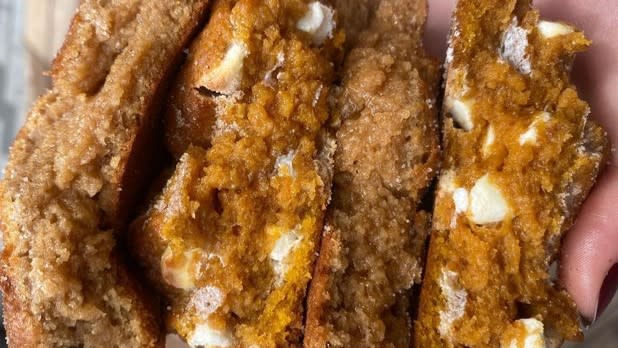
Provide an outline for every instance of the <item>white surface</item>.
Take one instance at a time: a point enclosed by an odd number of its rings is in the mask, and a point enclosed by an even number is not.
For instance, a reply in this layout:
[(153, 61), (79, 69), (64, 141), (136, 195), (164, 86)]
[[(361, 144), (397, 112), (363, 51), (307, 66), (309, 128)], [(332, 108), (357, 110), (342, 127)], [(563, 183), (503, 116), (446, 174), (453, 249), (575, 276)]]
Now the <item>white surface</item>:
[(25, 76), (24, 69), (24, 51), (21, 36), (23, 25), (21, 14), (24, 10), (23, 2), (14, 0), (0, 0), (0, 150), (0, 168), (4, 168), (9, 146), (18, 128), (23, 123), (22, 116), (24, 112), (24, 98), (25, 94), (24, 87)]

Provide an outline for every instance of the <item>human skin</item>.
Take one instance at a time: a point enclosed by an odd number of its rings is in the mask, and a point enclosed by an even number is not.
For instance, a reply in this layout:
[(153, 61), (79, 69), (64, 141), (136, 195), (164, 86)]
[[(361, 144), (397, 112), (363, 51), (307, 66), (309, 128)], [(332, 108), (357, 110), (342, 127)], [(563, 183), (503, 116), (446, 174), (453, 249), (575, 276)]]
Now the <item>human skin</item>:
[[(618, 267), (613, 267), (618, 261), (618, 223), (613, 219), (618, 217), (618, 157), (613, 150), (611, 159), (590, 195), (584, 204), (575, 224), (565, 237), (561, 255), (560, 279), (575, 301), (581, 314), (592, 322), (599, 316), (614, 294), (618, 285)], [(612, 144), (618, 144), (618, 0), (538, 0), (534, 3), (540, 10), (543, 18), (571, 23), (582, 29), (593, 44), (590, 49), (576, 58), (573, 74), (577, 86), (583, 99), (589, 102), (592, 112), (592, 117), (606, 129)], [(428, 49), (435, 57), (444, 58), (450, 16), (455, 4), (456, 0), (429, 0), (430, 8), (425, 41)]]

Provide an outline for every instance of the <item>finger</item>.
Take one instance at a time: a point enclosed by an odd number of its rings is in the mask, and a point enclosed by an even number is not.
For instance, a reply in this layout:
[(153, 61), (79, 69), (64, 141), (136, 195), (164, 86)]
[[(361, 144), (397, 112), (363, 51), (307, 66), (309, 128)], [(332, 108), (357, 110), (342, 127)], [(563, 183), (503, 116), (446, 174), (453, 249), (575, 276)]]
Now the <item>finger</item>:
[(429, 53), (440, 61), (444, 60), (446, 48), (447, 34), (449, 28), (450, 18), (455, 5), (455, 0), (429, 0), (429, 13), (425, 33), (425, 45)]
[[(595, 319), (604, 308), (599, 308), (608, 303), (615, 291), (616, 283), (615, 277), (611, 274), (607, 281), (614, 284), (603, 283), (610, 270), (618, 260), (618, 228), (615, 220), (618, 216), (618, 167), (610, 166), (604, 173), (583, 206), (575, 225), (565, 239), (562, 251), (560, 275), (561, 280), (576, 303), (582, 315), (591, 320)], [(601, 292), (602, 285), (605, 289), (605, 294)]]

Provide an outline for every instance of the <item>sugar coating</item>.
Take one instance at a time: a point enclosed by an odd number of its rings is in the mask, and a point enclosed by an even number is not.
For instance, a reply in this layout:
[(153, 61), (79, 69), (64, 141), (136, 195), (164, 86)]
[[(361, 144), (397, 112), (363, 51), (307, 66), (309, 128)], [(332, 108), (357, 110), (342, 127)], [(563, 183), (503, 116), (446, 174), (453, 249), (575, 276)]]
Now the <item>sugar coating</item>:
[(324, 87), (321, 83), (317, 89), (316, 89), (313, 100), (312, 105), (315, 108), (318, 103), (322, 94)]
[(522, 74), (531, 74), (531, 63), (526, 51), (528, 46), (527, 31), (519, 26), (518, 27), (518, 22), (515, 16), (512, 21), (503, 34), (502, 43), (500, 50), (500, 54), (501, 58), (510, 64)]
[(461, 33), (457, 20), (453, 18), (451, 24), (452, 30), (450, 36), (449, 34), (447, 51), (446, 52), (445, 67), (448, 67), (453, 60), (454, 58), (454, 54), (453, 39), (460, 37)]
[(443, 269), (439, 284), (442, 294), (446, 302), (446, 309), (439, 312), (440, 322), (438, 329), (442, 337), (449, 338), (450, 333), (453, 323), (464, 315), (467, 299), (467, 292), (463, 289), (459, 288), (458, 281), (458, 275), (457, 273), (447, 269)]
[(445, 63), (448, 65), (453, 61), (454, 48), (449, 43), (449, 46), (447, 47)]
[(467, 211), (469, 204), (469, 194), (467, 190), (463, 188), (458, 188), (453, 191), (453, 199), (455, 206), (455, 210), (450, 224), (451, 228), (455, 228), (457, 225), (457, 219), (458, 215)]
[(241, 130), (237, 123), (233, 122), (231, 123), (227, 123), (223, 120), (219, 118), (215, 121), (215, 123), (213, 127), (213, 133), (216, 135), (221, 135), (227, 133), (240, 132)]
[(442, 174), (439, 181), (439, 192), (440, 194), (453, 192), (457, 187), (455, 183), (455, 175), (454, 171), (450, 170), (445, 170)]
[(536, 143), (537, 135), (537, 130), (534, 124), (532, 125), (531, 125), (529, 129), (519, 137), (519, 144), (522, 145), (529, 143), (533, 144)]
[(223, 304), (224, 297), (223, 294), (219, 288), (212, 286), (206, 286), (193, 292), (191, 296), (190, 302), (190, 306), (194, 308), (201, 316), (207, 317)]

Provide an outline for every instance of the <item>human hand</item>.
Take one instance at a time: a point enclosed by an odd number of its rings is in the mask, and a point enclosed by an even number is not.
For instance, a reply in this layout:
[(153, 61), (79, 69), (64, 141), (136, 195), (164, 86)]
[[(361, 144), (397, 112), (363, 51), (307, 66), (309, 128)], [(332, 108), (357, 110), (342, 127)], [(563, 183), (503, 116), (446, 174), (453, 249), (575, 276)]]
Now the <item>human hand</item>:
[[(610, 162), (583, 206), (575, 225), (566, 236), (562, 249), (560, 279), (575, 301), (582, 315), (593, 322), (610, 302), (618, 286), (618, 229), (613, 218), (618, 218), (618, 159), (614, 151)], [(571, 23), (584, 30), (587, 37), (593, 41), (592, 48), (577, 57), (574, 68), (574, 78), (581, 95), (591, 105), (592, 115), (608, 132), (611, 144), (618, 144), (618, 45), (618, 2), (614, 0), (538, 0), (534, 3), (540, 10), (543, 18)], [(455, 0), (429, 0), (430, 9), (426, 32), (426, 46), (435, 57), (444, 58), (448, 27)]]

